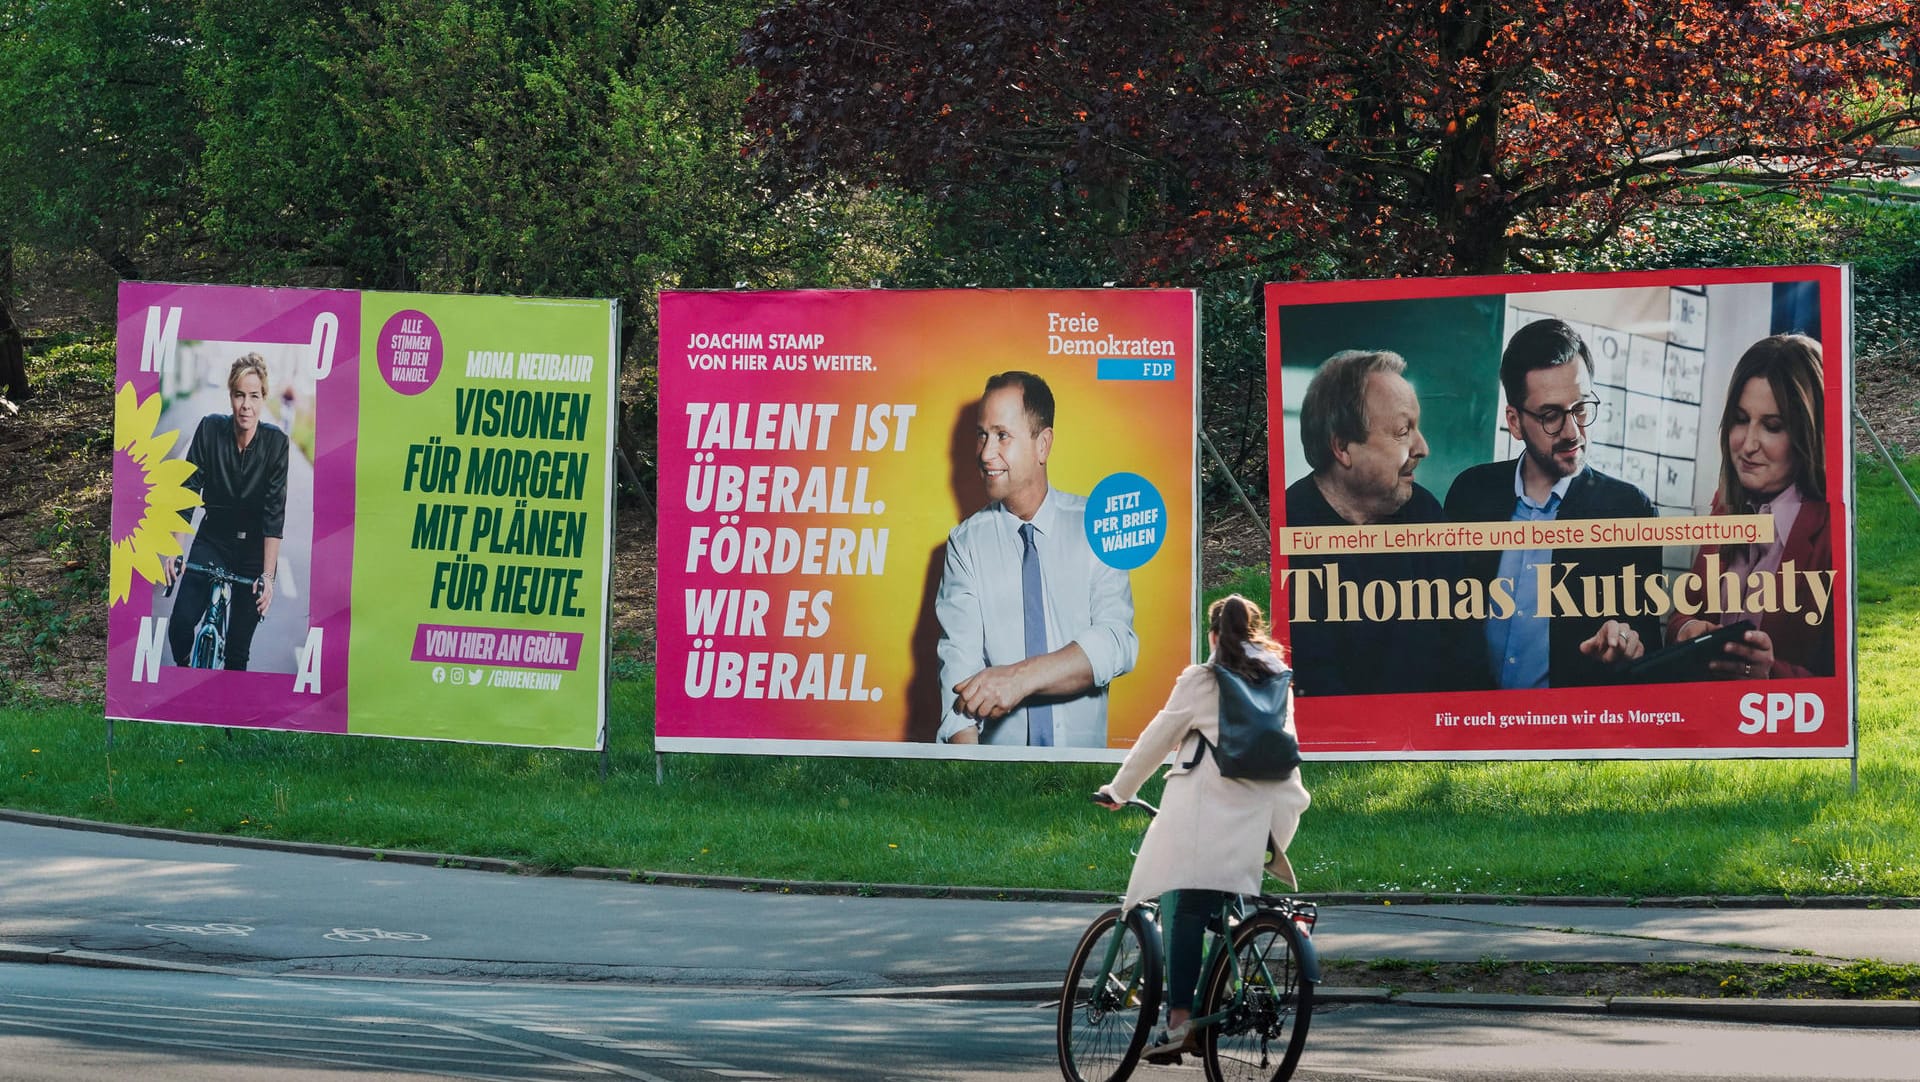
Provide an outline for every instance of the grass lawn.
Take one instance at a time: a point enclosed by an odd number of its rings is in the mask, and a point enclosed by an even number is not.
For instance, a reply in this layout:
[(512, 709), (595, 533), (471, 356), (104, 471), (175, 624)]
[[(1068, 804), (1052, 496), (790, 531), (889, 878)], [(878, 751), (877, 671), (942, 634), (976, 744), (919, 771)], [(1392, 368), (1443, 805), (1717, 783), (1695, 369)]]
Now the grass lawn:
[[(1124, 882), (1141, 821), (1096, 810), (1082, 798), (1111, 774), (1104, 766), (675, 755), (657, 785), (651, 742), (652, 673), (630, 662), (620, 667), (611, 702), (609, 772), (593, 754), (120, 722), (109, 749), (98, 708), (29, 703), (0, 706), (0, 806), (145, 825), (518, 859), (556, 868), (591, 865), (714, 875), (1117, 891)], [(1845, 760), (1490, 763), (1309, 763), (1305, 777), (1316, 798), (1291, 852), (1306, 892), (1391, 891), (1529, 894), (1920, 894), (1920, 645), (1920, 515), (1884, 466), (1862, 468), (1858, 484), (1860, 789), (1852, 793)], [(1231, 586), (1264, 597), (1265, 575), (1248, 571)]]

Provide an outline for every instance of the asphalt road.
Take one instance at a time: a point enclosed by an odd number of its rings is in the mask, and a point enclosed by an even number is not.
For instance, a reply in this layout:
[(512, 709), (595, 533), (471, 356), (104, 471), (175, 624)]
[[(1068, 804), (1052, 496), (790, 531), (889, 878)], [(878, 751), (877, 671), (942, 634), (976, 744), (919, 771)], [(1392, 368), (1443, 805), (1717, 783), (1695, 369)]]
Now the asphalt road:
[[(143, 1082), (213, 1079), (627, 1078), (668, 1082), (738, 1079), (952, 1079), (974, 1082), (1055, 1077), (1050, 990), (1095, 903), (831, 896), (657, 886), (607, 879), (516, 876), (342, 853), (321, 855), (134, 837), (0, 820), (0, 1082), (138, 1077)], [(1800, 1079), (1832, 1082), (1920, 1078), (1920, 1004), (1884, 1004), (1844, 1025), (1770, 1025), (1757, 1013), (1741, 1024), (1607, 1013), (1613, 1005), (1581, 1001), (1548, 1013), (1537, 1000), (1500, 1010), (1420, 1009), (1396, 1003), (1332, 1002), (1316, 1012), (1300, 1079), (1394, 1082)], [(1920, 962), (1920, 911), (1901, 908), (1820, 909), (1530, 905), (1325, 906), (1315, 940), (1327, 956), (1471, 962), (1486, 957), (1567, 961), (1859, 958)], [(1136, 1073), (1148, 1082), (1199, 1077), (1193, 1065)]]
[[(842, 996), (832, 993), (662, 989), (618, 985), (562, 986), (531, 982), (484, 984), (130, 972), (63, 966), (0, 966), (0, 1080), (45, 1082), (137, 1078), (144, 1082), (480, 1079), (635, 1079), (651, 1082), (814, 1080), (999, 1082), (1058, 1078), (1052, 1051), (1052, 1012), (1038, 1005)], [(1316, 1011), (1298, 1079), (1308, 1082), (1713, 1082), (1764, 1079), (1828, 1082), (1910, 1081), (1920, 1060), (1920, 1031), (1779, 1026), (1363, 1005)], [(1133, 1076), (1143, 1082), (1180, 1082), (1202, 1076), (1193, 1064), (1177, 1068), (1144, 1067)]]
[[(105, 953), (124, 960), (238, 966), (257, 972), (617, 980), (661, 985), (857, 989), (923, 988), (959, 984), (1057, 981), (1079, 932), (1103, 904), (832, 896), (692, 889), (607, 880), (525, 876), (128, 837), (0, 821), (0, 949)], [(1471, 962), (1481, 959), (1622, 962), (1709, 960), (1798, 961), (1815, 958), (1920, 962), (1920, 910), (1511, 905), (1324, 906), (1315, 939), (1322, 956)]]

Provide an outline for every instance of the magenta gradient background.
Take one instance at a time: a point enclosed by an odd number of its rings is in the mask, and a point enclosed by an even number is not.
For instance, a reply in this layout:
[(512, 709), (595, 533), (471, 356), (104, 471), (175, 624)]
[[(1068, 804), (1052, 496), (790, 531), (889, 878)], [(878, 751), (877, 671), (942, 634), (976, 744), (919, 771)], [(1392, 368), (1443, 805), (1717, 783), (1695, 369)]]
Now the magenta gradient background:
[[(353, 507), (359, 395), (360, 294), (356, 292), (123, 282), (119, 293), (116, 391), (130, 382), (141, 400), (159, 392), (159, 375), (139, 372), (149, 306), (181, 308), (180, 340), (307, 344), (312, 341), (316, 317), (333, 312), (340, 322), (329, 376), (316, 382), (313, 532), (309, 590), (311, 627), (325, 628), (320, 694), (292, 692), (294, 674), (211, 671), (161, 665), (157, 683), (133, 680), (136, 640), (143, 617), (153, 615), (152, 592), (137, 574), (130, 599), (109, 609), (106, 714), (109, 718), (341, 733), (347, 732), (347, 675), (351, 626), (350, 585), (353, 556)], [(117, 538), (133, 527), (116, 498), (112, 532)]]

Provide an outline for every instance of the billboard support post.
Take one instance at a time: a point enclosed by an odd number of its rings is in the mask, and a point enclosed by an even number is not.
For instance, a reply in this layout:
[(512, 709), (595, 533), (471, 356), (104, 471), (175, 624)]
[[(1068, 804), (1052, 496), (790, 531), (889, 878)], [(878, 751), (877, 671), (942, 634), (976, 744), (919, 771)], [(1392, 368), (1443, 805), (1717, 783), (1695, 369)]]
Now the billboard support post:
[(1920, 496), (1908, 481), (1883, 441), (1856, 405), (1854, 409), (1854, 420), (1869, 436), (1882, 458), (1888, 465), (1894, 476), (1905, 490), (1917, 511), (1920, 511)]
[(1266, 520), (1259, 513), (1208, 436), (1203, 430), (1200, 434), (1200, 441), (1203, 448), (1211, 455), (1214, 462), (1242, 505), (1265, 532), (1271, 533)]

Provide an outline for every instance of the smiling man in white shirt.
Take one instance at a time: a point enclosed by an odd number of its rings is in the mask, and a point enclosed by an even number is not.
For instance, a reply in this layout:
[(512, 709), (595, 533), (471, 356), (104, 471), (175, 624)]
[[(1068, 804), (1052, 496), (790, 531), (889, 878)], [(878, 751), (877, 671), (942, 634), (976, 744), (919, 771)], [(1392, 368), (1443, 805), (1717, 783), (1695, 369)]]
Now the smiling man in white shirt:
[(1002, 745), (1107, 747), (1107, 684), (1132, 669), (1139, 654), (1128, 573), (1099, 561), (1086, 537), (1086, 498), (1050, 487), (1045, 469), (1053, 447), (1054, 399), (1044, 380), (1029, 372), (1009, 371), (989, 378), (979, 407), (976, 459), (992, 502), (951, 530), (935, 609), (942, 630), (938, 648), (945, 700), (938, 740)]

